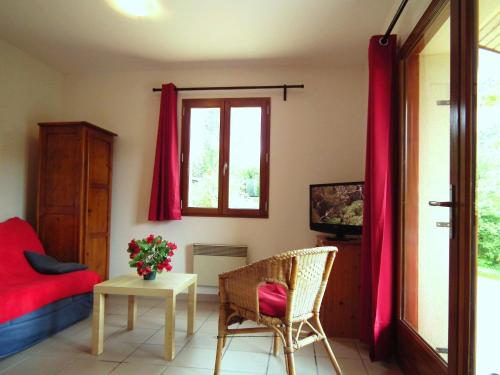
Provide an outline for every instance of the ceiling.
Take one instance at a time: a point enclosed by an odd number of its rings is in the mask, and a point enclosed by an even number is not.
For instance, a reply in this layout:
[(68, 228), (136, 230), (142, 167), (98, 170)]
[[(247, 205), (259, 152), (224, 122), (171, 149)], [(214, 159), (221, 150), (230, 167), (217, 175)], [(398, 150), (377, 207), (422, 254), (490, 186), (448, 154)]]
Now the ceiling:
[(109, 4), (115, 0), (0, 0), (0, 38), (65, 73), (108, 70), (161, 69), (170, 67), (201, 64), (304, 64), (341, 65), (366, 63), (369, 36), (384, 31), (392, 15), (396, 0), (146, 0), (158, 3), (163, 12), (155, 17), (128, 17), (114, 10)]

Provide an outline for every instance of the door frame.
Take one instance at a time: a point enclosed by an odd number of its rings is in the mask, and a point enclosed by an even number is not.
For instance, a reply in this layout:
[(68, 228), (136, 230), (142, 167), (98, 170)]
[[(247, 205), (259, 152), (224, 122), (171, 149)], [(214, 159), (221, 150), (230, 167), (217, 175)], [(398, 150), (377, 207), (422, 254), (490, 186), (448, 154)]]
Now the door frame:
[[(477, 0), (433, 0), (399, 51), (400, 71), (399, 119), (398, 140), (398, 183), (397, 210), (398, 226), (396, 242), (397, 246), (397, 272), (396, 315), (397, 357), (400, 365), (407, 374), (472, 374), (474, 370), (474, 331), (476, 259), (475, 229), (475, 155), (476, 105), (475, 86), (477, 67)], [(451, 163), (450, 180), (454, 188), (454, 202), (452, 210), (454, 238), (450, 240), (449, 299), (449, 328), (448, 363), (446, 364), (403, 318), (404, 307), (403, 292), (404, 269), (403, 232), (405, 226), (403, 209), (405, 166), (405, 75), (404, 62), (427, 34), (447, 6), (450, 7), (451, 38), (450, 101), (450, 119)]]
[(475, 328), (476, 284), (476, 258), (477, 254), (476, 239), (475, 205), (476, 167), (476, 93), (478, 42), (478, 0), (451, 0), (451, 62), (451, 106), (452, 144), (459, 148), (454, 153), (458, 159), (453, 160), (456, 184), (456, 191), (454, 211), (455, 241), (456, 252), (450, 254), (450, 323), (449, 346), (449, 374), (475, 374)]

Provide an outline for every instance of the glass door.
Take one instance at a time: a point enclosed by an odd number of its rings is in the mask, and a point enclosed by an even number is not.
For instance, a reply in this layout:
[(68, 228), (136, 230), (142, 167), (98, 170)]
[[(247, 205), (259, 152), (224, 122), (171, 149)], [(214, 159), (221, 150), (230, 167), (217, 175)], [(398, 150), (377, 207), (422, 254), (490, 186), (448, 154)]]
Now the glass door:
[(448, 357), (449, 296), (450, 262), (450, 239), (452, 235), (452, 193), (450, 177), (451, 173), (450, 70), (450, 20), (449, 7), (445, 6), (435, 18), (420, 40), (407, 54), (403, 60), (405, 109), (404, 122), (402, 212), (403, 225), (402, 246), (402, 320), (412, 333), (417, 336), (431, 354), (430, 358), (441, 365), (445, 370)]
[(478, 48), (476, 142), (476, 221), (477, 225), (476, 242), (477, 246), (476, 295), (476, 333), (475, 368), (478, 375), (500, 374), (500, 364), (498, 340), (500, 336), (499, 314), (500, 310), (500, 0), (478, 0)]

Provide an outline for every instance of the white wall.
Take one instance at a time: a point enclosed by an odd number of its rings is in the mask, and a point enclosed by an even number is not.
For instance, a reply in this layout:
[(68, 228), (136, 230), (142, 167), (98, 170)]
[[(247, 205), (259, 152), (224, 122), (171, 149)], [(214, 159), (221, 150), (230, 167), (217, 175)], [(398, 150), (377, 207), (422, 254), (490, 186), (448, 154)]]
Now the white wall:
[(20, 50), (0, 40), (0, 215), (0, 221), (15, 216), (25, 218), (33, 223), (36, 197), (37, 172), (38, 134), (37, 122), (57, 120), (61, 114), (62, 98), (62, 75), (39, 61), (34, 59)]
[[(64, 120), (87, 120), (117, 133), (114, 156), (110, 272), (111, 277), (128, 271), (128, 258), (125, 252), (127, 242), (133, 237), (143, 237), (151, 232), (161, 234), (178, 243), (180, 250), (174, 258), (174, 270), (182, 272), (191, 268), (190, 245), (197, 242), (243, 244), (249, 245), (250, 261), (270, 256), (283, 250), (313, 246), (315, 233), (308, 230), (308, 184), (364, 179), (364, 161), (367, 90), (367, 72), (365, 67), (324, 70), (309, 68), (274, 67), (270, 68), (204, 68), (190, 68), (185, 70), (159, 71), (107, 74), (74, 75), (66, 77), (64, 84)], [(271, 146), (269, 219), (183, 217), (182, 221), (155, 223), (147, 222), (147, 215), (155, 148), (160, 94), (151, 92), (151, 88), (170, 81), (179, 86), (294, 83), (305, 83), (305, 90), (289, 90), (288, 101), (282, 101), (282, 91), (240, 92), (182, 93), (181, 97), (271, 96)]]

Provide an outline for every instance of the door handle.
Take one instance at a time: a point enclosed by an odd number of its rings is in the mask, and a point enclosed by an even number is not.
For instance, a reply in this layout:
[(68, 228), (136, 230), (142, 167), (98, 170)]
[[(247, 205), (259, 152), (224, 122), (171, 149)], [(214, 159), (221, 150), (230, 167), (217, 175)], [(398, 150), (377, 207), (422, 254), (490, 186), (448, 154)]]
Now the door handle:
[(434, 201), (430, 201), (427, 203), (431, 206), (436, 207), (452, 207), (452, 202), (444, 202)]

